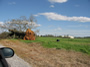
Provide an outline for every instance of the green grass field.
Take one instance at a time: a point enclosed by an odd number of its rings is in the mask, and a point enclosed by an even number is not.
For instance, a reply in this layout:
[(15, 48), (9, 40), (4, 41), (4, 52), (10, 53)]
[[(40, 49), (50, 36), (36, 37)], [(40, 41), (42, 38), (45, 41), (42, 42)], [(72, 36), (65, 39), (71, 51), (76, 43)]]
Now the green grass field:
[[(48, 37), (38, 37), (37, 39), (33, 41), (32, 39), (32, 41), (28, 40), (19, 40), (26, 43), (30, 43), (35, 42), (41, 43), (42, 46), (48, 48), (52, 48), (61, 49), (72, 50), (77, 51), (88, 54), (90, 55), (90, 39), (89, 38), (83, 39), (85, 38), (80, 39), (76, 39), (62, 38)], [(56, 42), (56, 39), (60, 39), (60, 41), (58, 42)]]

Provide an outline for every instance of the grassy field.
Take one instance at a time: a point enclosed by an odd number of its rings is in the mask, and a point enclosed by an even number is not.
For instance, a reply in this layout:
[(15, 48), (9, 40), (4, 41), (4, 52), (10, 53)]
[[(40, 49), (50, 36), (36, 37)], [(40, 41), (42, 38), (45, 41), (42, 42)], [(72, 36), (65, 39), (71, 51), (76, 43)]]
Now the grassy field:
[[(77, 51), (88, 54), (90, 55), (90, 39), (89, 38), (85, 39), (84, 38), (82, 39), (73, 39), (65, 38), (61, 38), (47, 37), (38, 37), (35, 41), (25, 40), (19, 40), (26, 43), (33, 43), (34, 42), (41, 43), (42, 46), (48, 48), (52, 48), (61, 49), (72, 50)], [(60, 39), (60, 41), (58, 42), (56, 42), (56, 39)]]
[[(4, 39), (0, 40), (0, 44), (5, 45), (3, 46), (9, 47), (13, 49), (17, 55), (18, 56), (23, 59), (27, 62), (34, 67), (74, 67), (72, 66), (79, 67), (90, 67), (90, 41), (89, 43), (90, 39), (74, 39), (62, 38), (46, 37), (39, 37), (34, 41), (27, 40), (15, 39)], [(60, 42), (56, 42), (56, 39), (60, 39)], [(55, 49), (52, 49), (53, 48)]]

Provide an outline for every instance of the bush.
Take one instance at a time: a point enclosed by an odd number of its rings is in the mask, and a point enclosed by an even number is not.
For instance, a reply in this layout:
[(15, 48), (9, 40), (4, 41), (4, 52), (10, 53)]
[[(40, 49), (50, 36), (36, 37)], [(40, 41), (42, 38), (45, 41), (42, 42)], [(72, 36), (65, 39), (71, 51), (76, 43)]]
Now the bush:
[(9, 32), (4, 32), (0, 34), (0, 39), (4, 39), (11, 38), (9, 36)]

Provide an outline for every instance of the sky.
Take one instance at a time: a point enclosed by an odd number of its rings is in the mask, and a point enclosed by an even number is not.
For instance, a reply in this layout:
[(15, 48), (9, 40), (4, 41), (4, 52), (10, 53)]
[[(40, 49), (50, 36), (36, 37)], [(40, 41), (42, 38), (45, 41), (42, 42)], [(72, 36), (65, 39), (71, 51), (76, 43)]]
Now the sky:
[(15, 19), (20, 17), (21, 16), (27, 16), (25, 17), (29, 18), (31, 14), (34, 15), (37, 20), (37, 23), (40, 24), (40, 27), (36, 28), (40, 30), (39, 35), (51, 34), (54, 35), (69, 35), (77, 37), (77, 36), (82, 37), (86, 36), (90, 36), (90, 0), (0, 0), (0, 23), (4, 23), (9, 19)]

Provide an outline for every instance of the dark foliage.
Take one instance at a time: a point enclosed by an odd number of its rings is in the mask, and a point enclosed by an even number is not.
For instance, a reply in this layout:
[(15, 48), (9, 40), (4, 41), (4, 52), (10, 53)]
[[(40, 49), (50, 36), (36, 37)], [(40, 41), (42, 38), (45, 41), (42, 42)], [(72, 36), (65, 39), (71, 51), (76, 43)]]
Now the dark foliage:
[(16, 30), (9, 30), (9, 32), (4, 32), (0, 34), (0, 39), (5, 39), (10, 38), (23, 39), (25, 35), (25, 32), (21, 32)]
[(0, 34), (0, 39), (4, 39), (11, 38), (9, 36), (9, 32), (4, 32)]
[(25, 32), (14, 30), (9, 30), (9, 32), (12, 32), (8, 35), (11, 37), (13, 36), (13, 38), (23, 39), (24, 35), (25, 37)]

